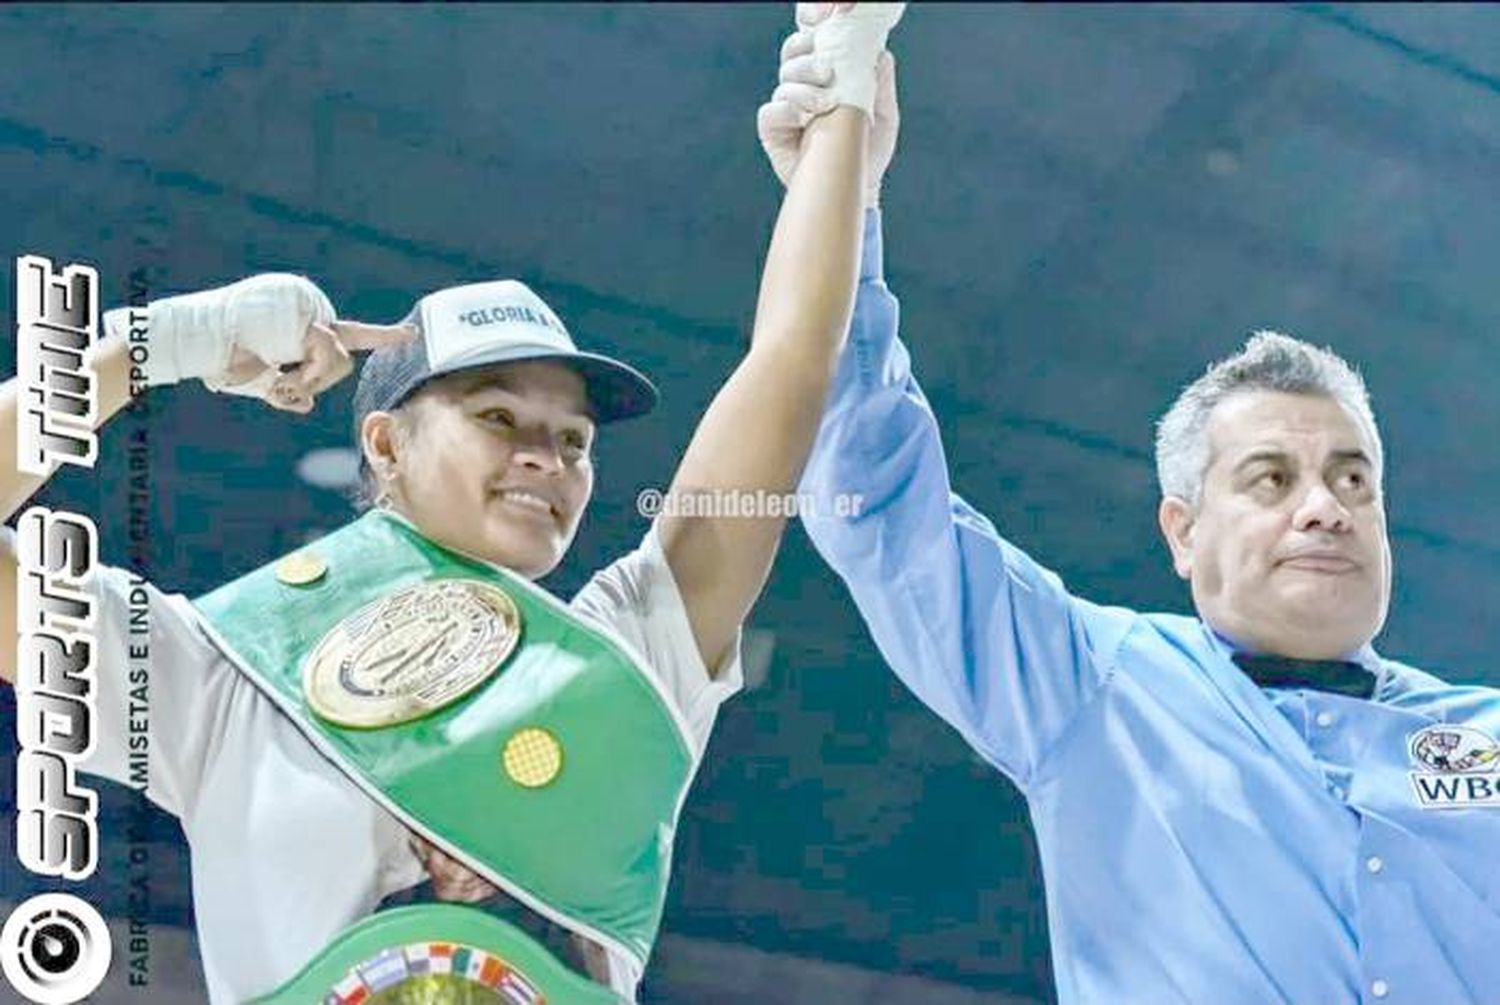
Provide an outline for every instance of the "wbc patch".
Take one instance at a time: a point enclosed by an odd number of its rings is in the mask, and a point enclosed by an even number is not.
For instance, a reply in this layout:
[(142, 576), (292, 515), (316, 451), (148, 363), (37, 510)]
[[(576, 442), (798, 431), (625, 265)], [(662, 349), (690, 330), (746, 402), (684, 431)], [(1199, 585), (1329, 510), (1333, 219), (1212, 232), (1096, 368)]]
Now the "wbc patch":
[(1409, 744), (1409, 751), (1416, 768), (1410, 775), (1417, 801), (1424, 809), (1459, 809), (1481, 807), (1500, 807), (1500, 745), (1487, 734), (1469, 727), (1443, 724), (1426, 727), (1412, 735)]

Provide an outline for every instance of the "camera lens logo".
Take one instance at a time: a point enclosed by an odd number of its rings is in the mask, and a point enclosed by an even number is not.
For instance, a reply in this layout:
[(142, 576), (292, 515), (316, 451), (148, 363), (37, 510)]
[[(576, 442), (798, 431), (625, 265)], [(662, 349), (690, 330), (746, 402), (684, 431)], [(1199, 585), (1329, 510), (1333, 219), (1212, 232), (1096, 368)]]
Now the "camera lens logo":
[(108, 970), (112, 953), (109, 932), (103, 919), (93, 907), (73, 895), (51, 893), (34, 896), (17, 907), (0, 930), (0, 968), (15, 990), (37, 1005), (69, 1005), (79, 1002), (98, 988)]

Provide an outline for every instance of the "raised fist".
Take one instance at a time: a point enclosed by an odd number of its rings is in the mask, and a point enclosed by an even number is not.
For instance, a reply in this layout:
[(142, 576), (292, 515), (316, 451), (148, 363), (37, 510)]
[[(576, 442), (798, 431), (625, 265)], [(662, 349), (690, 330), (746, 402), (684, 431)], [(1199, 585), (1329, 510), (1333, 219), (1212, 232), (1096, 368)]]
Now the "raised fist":
[[(759, 109), (757, 123), (759, 138), (775, 173), (787, 185), (801, 156), (801, 145), (806, 126), (816, 117), (832, 110), (838, 103), (830, 85), (831, 71), (820, 64), (815, 54), (812, 31), (804, 27), (788, 37), (782, 45), (779, 83), (768, 102)], [(888, 51), (881, 53), (876, 64), (876, 90), (868, 150), (866, 206), (877, 206), (882, 179), (893, 158), (900, 122), (893, 57)]]
[[(199, 378), (212, 390), (260, 398), (280, 409), (305, 413), (312, 409), (317, 395), (352, 372), (350, 352), (410, 341), (417, 332), (409, 326), (388, 326), (336, 320), (332, 303), (316, 285), (302, 276), (265, 272), (223, 287), (152, 301), (147, 310), (146, 357), (144, 369), (148, 386), (171, 384), (187, 378)], [(112, 329), (126, 324), (127, 309), (106, 313), (106, 326)]]

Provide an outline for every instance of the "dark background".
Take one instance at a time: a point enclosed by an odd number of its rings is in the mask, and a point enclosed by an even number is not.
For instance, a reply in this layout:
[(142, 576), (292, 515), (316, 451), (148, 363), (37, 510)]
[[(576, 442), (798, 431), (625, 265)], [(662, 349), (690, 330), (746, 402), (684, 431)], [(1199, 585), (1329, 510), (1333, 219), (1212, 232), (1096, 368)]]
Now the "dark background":
[[(1385, 435), (1397, 588), (1381, 650), (1463, 682), (1500, 683), (1489, 622), (1500, 541), (1489, 520), (1500, 494), (1496, 449), (1500, 238), (1500, 8), (1459, 6), (921, 6), (896, 30), (904, 129), (885, 191), (888, 274), (961, 491), (1085, 596), (1139, 607), (1185, 609), (1155, 529), (1151, 426), (1179, 386), (1262, 326), (1332, 345), (1366, 373)], [(112, 303), (141, 269), (154, 295), (193, 290), (269, 269), (302, 271), (320, 283), (345, 317), (395, 321), (421, 293), (463, 281), (516, 275), (543, 293), (583, 344), (629, 358), (656, 377), (666, 401), (653, 417), (609, 430), (601, 445), (598, 494), (572, 556), (547, 585), (565, 596), (644, 533), (635, 493), (665, 484), (700, 412), (743, 351), (779, 189), (754, 139), (754, 111), (770, 92), (790, 4), (733, 6), (9, 7), (0, 12), (0, 230), (8, 256), (29, 252), (97, 264)], [(763, 681), (727, 707), (681, 826), (671, 902), (645, 1000), (679, 1003), (784, 1001), (1045, 1002), (1052, 996), (1038, 866), (1021, 799), (888, 675), (840, 586), (794, 527), (753, 625)], [(348, 386), (301, 420), (190, 386), (152, 393), (155, 580), (192, 595), (346, 520), (344, 496), (298, 479), (299, 458), (349, 443)], [(123, 427), (105, 434), (98, 471), (63, 473), (44, 500), (96, 515), (107, 561), (124, 562)], [(184, 927), (192, 922), (180, 834), (160, 817), (153, 860), (156, 921)], [(36, 887), (5, 843), (0, 897), (16, 901)], [(124, 911), (118, 871), (107, 863), (90, 889), (107, 909)], [(129, 800), (107, 794), (106, 836)]]

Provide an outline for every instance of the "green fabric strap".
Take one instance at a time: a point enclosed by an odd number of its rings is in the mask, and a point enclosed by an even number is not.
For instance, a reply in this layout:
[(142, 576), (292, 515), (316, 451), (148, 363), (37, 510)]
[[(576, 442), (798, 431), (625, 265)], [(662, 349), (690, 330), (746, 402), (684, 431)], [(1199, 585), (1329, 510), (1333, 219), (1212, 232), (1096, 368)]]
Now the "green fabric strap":
[[(270, 564), (194, 602), (221, 648), (351, 779), (416, 830), (531, 907), (576, 931), (629, 953), (644, 965), (662, 918), (677, 814), (691, 779), (693, 759), (681, 720), (622, 644), (514, 574), (442, 549), (393, 515), (375, 511), (303, 549), (327, 570), (305, 586), (283, 583)], [(420, 719), (380, 729), (349, 729), (321, 719), (302, 694), (302, 664), (326, 633), (363, 606), (413, 584), (446, 579), (475, 579), (504, 589), (521, 613), (521, 641), (500, 671), (474, 692)], [(527, 726), (547, 730), (561, 747), (562, 768), (549, 783), (536, 788), (518, 785), (501, 765), (505, 742)]]

